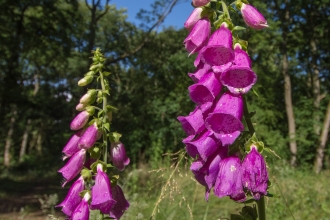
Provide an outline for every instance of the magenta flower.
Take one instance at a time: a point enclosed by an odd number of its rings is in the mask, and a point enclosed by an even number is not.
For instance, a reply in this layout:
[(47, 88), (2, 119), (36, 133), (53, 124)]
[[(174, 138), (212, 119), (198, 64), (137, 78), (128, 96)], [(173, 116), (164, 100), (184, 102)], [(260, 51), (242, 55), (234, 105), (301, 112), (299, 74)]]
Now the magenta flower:
[(71, 216), (74, 210), (81, 201), (82, 199), (80, 196), (80, 192), (84, 190), (84, 179), (81, 177), (75, 181), (71, 187), (66, 197), (63, 202), (56, 206), (57, 207), (62, 207), (62, 212), (66, 214), (67, 216)]
[(78, 146), (78, 142), (83, 132), (84, 131), (78, 131), (80, 132), (76, 132), (70, 139), (65, 146), (62, 151), (65, 155), (63, 158), (63, 160), (70, 157), (74, 154), (80, 150), (80, 148)]
[(61, 168), (58, 172), (62, 174), (66, 181), (63, 183), (62, 187), (64, 187), (66, 183), (70, 181), (77, 176), (83, 167), (85, 160), (86, 154), (86, 150), (82, 149), (80, 150), (74, 154), (66, 164), (65, 166)]
[(116, 201), (112, 198), (112, 194), (110, 186), (110, 182), (108, 177), (106, 173), (103, 171), (102, 164), (98, 164), (97, 167), (97, 173), (95, 179), (95, 184), (92, 188), (92, 197), (91, 206), (90, 206), (92, 210), (98, 209), (99, 210), (104, 214), (108, 214), (112, 208), (113, 208), (116, 203)]
[(186, 49), (189, 53), (189, 55), (200, 51), (206, 44), (210, 34), (211, 29), (211, 25), (209, 19), (207, 18), (202, 18), (195, 24), (192, 30), (183, 43), (184, 43)]
[(232, 133), (224, 134), (214, 133), (214, 136), (220, 140), (223, 146), (228, 146), (234, 143), (237, 138), (240, 134), (241, 133), (240, 131), (236, 131)]
[(259, 200), (261, 196), (267, 194), (268, 180), (268, 175), (265, 161), (261, 154), (258, 151), (256, 146), (252, 145), (251, 150), (244, 159), (242, 165), (242, 180), (244, 188), (248, 189), (256, 200)]
[(240, 159), (237, 157), (229, 157), (220, 161), (220, 167), (219, 174), (216, 180), (214, 187), (214, 194), (220, 198), (224, 197), (225, 196), (229, 196), (236, 201), (240, 202), (245, 201), (246, 197), (244, 191), (243, 191), (241, 168)]
[(228, 68), (232, 66), (233, 63), (231, 62), (228, 63), (223, 65), (217, 66), (212, 66), (212, 69), (214, 73), (221, 73), (225, 72)]
[(223, 94), (217, 103), (213, 112), (209, 114), (205, 121), (206, 128), (216, 133), (225, 134), (230, 134), (236, 131), (243, 131), (244, 127), (241, 121), (243, 113), (243, 101), (241, 95), (233, 95), (228, 92)]
[(110, 212), (110, 217), (116, 219), (120, 219), (124, 212), (124, 211), (128, 209), (130, 205), (128, 201), (127, 201), (121, 188), (119, 185), (115, 185), (112, 189), (113, 195), (113, 199), (117, 202)]
[(118, 170), (123, 171), (125, 167), (126, 166), (130, 163), (130, 159), (127, 157), (126, 152), (124, 145), (120, 142), (116, 142), (118, 143), (112, 143), (111, 146), (110, 153), (110, 157), (113, 163), (113, 164)]
[(89, 220), (89, 207), (88, 202), (90, 198), (90, 194), (87, 192), (84, 196), (84, 197), (77, 207), (75, 209), (73, 212), (71, 217), (70, 220)]
[(94, 123), (86, 129), (86, 130), (79, 140), (78, 145), (80, 148), (84, 149), (88, 149), (92, 147), (95, 143), (97, 139), (98, 135), (98, 128), (96, 123)]
[(233, 43), (232, 35), (231, 31), (227, 28), (227, 24), (223, 23), (220, 28), (221, 29), (216, 30), (211, 36), (208, 42), (207, 46), (203, 47), (203, 48), (200, 53), (200, 57), (201, 61), (208, 64), (212, 66), (221, 66), (233, 61), (235, 56), (232, 47), (232, 41)]
[(212, 102), (215, 98), (220, 92), (222, 88), (221, 84), (214, 73), (210, 71), (203, 76), (198, 83), (192, 85), (188, 87), (189, 93), (191, 100), (195, 102), (197, 104), (203, 104), (206, 102)]
[(202, 8), (195, 8), (191, 14), (190, 15), (186, 22), (184, 23), (184, 27), (190, 32), (195, 24), (197, 23), (197, 21), (201, 19), (201, 14), (203, 10)]
[(256, 8), (249, 4), (246, 4), (242, 3), (241, 10), (242, 16), (246, 24), (250, 27), (256, 29), (262, 29), (269, 26), (268, 25), (266, 20), (264, 17)]
[(248, 92), (256, 82), (257, 80), (257, 76), (251, 69), (251, 61), (247, 53), (243, 50), (242, 50), (240, 45), (236, 43), (235, 48), (235, 56), (234, 65), (233, 65), (221, 74), (220, 79), (221, 83), (228, 88), (231, 93), (236, 94), (240, 94), (240, 93), (244, 94)]
[(202, 62), (200, 62), (197, 67), (196, 71), (193, 73), (188, 73), (189, 77), (196, 83), (210, 70), (211, 66)]
[(193, 112), (192, 112), (187, 116), (178, 116), (177, 118), (180, 122), (184, 131), (189, 135), (195, 135), (201, 132), (205, 129), (204, 120), (202, 112), (197, 106)]
[(198, 157), (206, 161), (208, 157), (209, 157), (221, 146), (221, 142), (216, 138), (215, 137), (211, 131), (205, 130), (204, 132), (199, 135), (196, 139), (186, 142), (185, 141), (187, 153), (192, 157), (194, 158)]
[(192, 2), (193, 6), (198, 7), (203, 6), (209, 3), (211, 1), (209, 0), (192, 0)]
[(71, 130), (78, 130), (84, 127), (86, 123), (87, 123), (90, 116), (90, 114), (86, 111), (82, 111), (84, 112), (79, 113), (72, 121), (70, 125)]

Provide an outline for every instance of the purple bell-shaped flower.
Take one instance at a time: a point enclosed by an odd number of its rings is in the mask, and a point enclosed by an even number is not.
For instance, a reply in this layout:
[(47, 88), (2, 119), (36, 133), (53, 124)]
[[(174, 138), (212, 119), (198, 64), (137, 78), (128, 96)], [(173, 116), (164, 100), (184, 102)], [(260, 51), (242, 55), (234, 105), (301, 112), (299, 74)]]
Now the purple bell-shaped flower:
[(81, 201), (82, 199), (80, 196), (80, 192), (84, 190), (84, 181), (83, 177), (80, 177), (74, 182), (69, 191), (66, 197), (63, 201), (63, 202), (56, 206), (57, 207), (62, 207), (62, 212), (66, 214), (67, 216), (71, 216), (74, 210)]
[(87, 123), (90, 116), (90, 115), (87, 111), (83, 111), (79, 113), (72, 121), (70, 125), (71, 130), (78, 130), (84, 127), (86, 123)]
[(63, 160), (70, 157), (74, 154), (80, 150), (80, 148), (78, 146), (78, 142), (83, 132), (81, 131), (77, 132), (76, 132), (70, 139), (65, 146), (62, 151), (65, 155), (63, 158)]
[(127, 157), (126, 152), (124, 145), (120, 142), (116, 143), (112, 143), (111, 146), (110, 153), (110, 157), (114, 165), (118, 170), (123, 171), (125, 167), (126, 166), (130, 163), (130, 159)]
[(249, 4), (246, 4), (242, 3), (241, 8), (241, 10), (242, 16), (246, 24), (250, 27), (256, 29), (262, 29), (269, 26), (268, 25), (266, 20), (264, 17), (256, 8)]
[(128, 209), (130, 205), (128, 201), (126, 199), (122, 190), (120, 186), (116, 185), (112, 188), (113, 195), (113, 199), (117, 201), (117, 202), (110, 212), (110, 217), (116, 219), (120, 219), (124, 212), (124, 211)]
[(199, 80), (199, 82), (188, 87), (189, 93), (191, 100), (195, 102), (197, 104), (203, 104), (206, 102), (212, 102), (215, 98), (220, 92), (222, 88), (221, 84), (214, 73), (211, 71), (207, 73)]
[(189, 77), (196, 83), (211, 69), (211, 66), (205, 63), (201, 62), (200, 62), (197, 67), (196, 71), (193, 73), (188, 73)]
[(246, 197), (246, 196), (243, 190), (241, 169), (240, 159), (237, 157), (229, 157), (220, 161), (220, 167), (219, 174), (216, 180), (214, 188), (214, 194), (220, 198), (224, 197), (225, 196), (230, 196), (230, 198), (236, 201), (240, 202), (245, 201)]
[(91, 204), (90, 206), (92, 210), (98, 209), (99, 210), (104, 214), (108, 214), (112, 208), (113, 208), (116, 203), (117, 202), (113, 199), (111, 190), (110, 186), (110, 182), (108, 177), (106, 173), (103, 171), (102, 164), (98, 164), (97, 167), (97, 173), (95, 179), (95, 183), (93, 187), (92, 188), (92, 199)]
[(192, 2), (193, 6), (198, 7), (204, 6), (210, 2), (210, 0), (192, 0)]
[(81, 149), (73, 155), (65, 165), (65, 166), (61, 168), (58, 172), (62, 174), (66, 181), (63, 183), (62, 187), (64, 187), (66, 183), (70, 181), (78, 175), (82, 168), (83, 168), (86, 156), (86, 150), (82, 149)]
[(242, 165), (242, 181), (244, 188), (248, 189), (256, 200), (259, 200), (261, 196), (265, 195), (267, 194), (268, 180), (268, 175), (265, 161), (263, 157), (258, 151), (256, 146), (252, 145), (251, 150), (244, 159)]
[(92, 147), (95, 143), (98, 137), (98, 128), (96, 123), (94, 123), (87, 128), (84, 133), (79, 140), (78, 145), (80, 148), (84, 149), (88, 149)]
[(182, 125), (183, 130), (185, 131), (187, 135), (195, 135), (201, 132), (205, 129), (204, 120), (202, 112), (197, 106), (193, 112), (192, 112), (187, 116), (178, 116), (177, 120), (178, 119)]
[(243, 50), (242, 50), (240, 45), (236, 43), (235, 48), (235, 56), (234, 65), (233, 65), (221, 74), (220, 79), (221, 83), (228, 88), (231, 93), (236, 94), (240, 94), (240, 93), (244, 94), (248, 92), (256, 82), (257, 80), (257, 75), (252, 71), (251, 66), (251, 61), (247, 53)]
[(196, 24), (194, 26), (192, 30), (183, 43), (184, 43), (186, 49), (189, 53), (189, 55), (199, 52), (206, 44), (210, 34), (211, 29), (211, 25), (209, 19), (207, 18), (203, 18), (199, 20), (198, 20)]
[(75, 209), (73, 212), (71, 217), (70, 220), (89, 220), (89, 208), (88, 201), (89, 201), (91, 197), (88, 191), (84, 196), (80, 203), (79, 204)]
[(232, 47), (232, 41), (233, 43), (232, 35), (231, 31), (227, 28), (227, 24), (225, 22), (221, 25), (220, 29), (216, 30), (211, 36), (208, 42), (207, 46), (203, 47), (203, 48), (200, 53), (200, 57), (201, 61), (208, 64), (212, 66), (217, 66), (224, 65), (228, 63), (233, 61), (235, 56)]
[(233, 133), (236, 131), (243, 131), (244, 127), (241, 121), (243, 113), (243, 101), (241, 95), (233, 95), (228, 92), (222, 95), (215, 107), (214, 111), (208, 115), (205, 121), (205, 124), (208, 129), (216, 133), (224, 134), (228, 134)]

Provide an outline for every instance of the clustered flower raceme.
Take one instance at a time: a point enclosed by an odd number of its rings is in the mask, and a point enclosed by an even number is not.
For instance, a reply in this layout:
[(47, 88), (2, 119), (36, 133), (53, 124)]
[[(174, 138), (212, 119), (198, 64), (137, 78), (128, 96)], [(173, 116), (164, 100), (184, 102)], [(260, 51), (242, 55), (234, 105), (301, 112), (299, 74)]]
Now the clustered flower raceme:
[[(91, 89), (81, 98), (79, 103), (76, 108), (80, 112), (72, 121), (70, 125), (71, 130), (76, 131), (66, 144), (62, 151), (64, 155), (63, 160), (69, 159), (67, 163), (59, 170), (65, 180), (62, 186), (71, 181), (81, 174), (72, 185), (64, 201), (55, 207), (62, 207), (62, 211), (68, 216), (68, 219), (77, 220), (88, 220), (90, 210), (100, 210), (101, 214), (105, 214), (114, 219), (120, 219), (124, 212), (130, 206), (124, 195), (123, 191), (117, 183), (117, 176), (113, 176), (110, 180), (106, 171), (109, 166), (106, 158), (110, 158), (114, 167), (121, 171), (128, 165), (130, 161), (126, 154), (125, 147), (119, 140), (121, 135), (114, 132), (109, 134), (109, 129), (111, 118), (111, 114), (107, 111), (110, 107), (103, 109), (99, 112), (98, 117), (89, 121), (90, 117), (94, 115), (96, 109), (100, 109), (91, 105), (98, 99), (98, 104), (106, 100), (105, 93), (107, 81), (103, 77), (102, 69), (93, 70), (93, 66), (98, 65), (105, 60), (99, 50), (96, 49), (93, 60), (95, 64), (91, 66), (92, 71), (88, 72), (83, 79), (78, 82), (78, 86), (85, 86), (92, 82), (95, 74), (99, 71), (100, 75), (100, 80), (104, 80), (102, 86), (102, 90)], [(109, 154), (108, 151), (107, 138), (111, 140), (111, 148), (109, 145)], [(101, 150), (103, 150), (105, 161), (101, 160)], [(103, 136), (103, 144), (96, 142)]]
[[(243, 95), (247, 93), (257, 81), (257, 75), (252, 71), (251, 59), (240, 43), (233, 44), (233, 39), (230, 25), (225, 18), (220, 22), (220, 27), (211, 34), (211, 22), (207, 15), (202, 16), (204, 8), (195, 8), (184, 25), (190, 33), (184, 41), (185, 46), (190, 55), (198, 52), (195, 63), (196, 71), (188, 74), (195, 84), (188, 87), (189, 95), (192, 101), (196, 103), (196, 108), (187, 116), (178, 116), (179, 120), (188, 137), (183, 140), (188, 154), (195, 159), (190, 168), (198, 182), (206, 188), (205, 197), (207, 201), (210, 191), (214, 187), (214, 194), (219, 197), (228, 196), (235, 201), (244, 202), (249, 194), (258, 201), (262, 195), (267, 195), (268, 175), (264, 159), (258, 150), (258, 145), (253, 142), (246, 148), (247, 154), (243, 159), (239, 152), (229, 155), (229, 148), (240, 135), (244, 128), (242, 123), (243, 109)], [(264, 18), (253, 6), (238, 2), (236, 7), (241, 9), (241, 13), (247, 25), (257, 30), (268, 26)], [(204, 6), (211, 1), (193, 1), (194, 6)]]

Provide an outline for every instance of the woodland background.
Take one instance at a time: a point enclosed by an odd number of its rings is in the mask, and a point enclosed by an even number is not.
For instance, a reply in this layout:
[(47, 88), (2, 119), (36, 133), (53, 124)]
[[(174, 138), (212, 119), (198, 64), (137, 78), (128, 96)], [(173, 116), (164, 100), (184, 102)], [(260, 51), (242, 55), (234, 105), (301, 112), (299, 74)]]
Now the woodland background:
[[(170, 27), (160, 28), (163, 20), (180, 0), (156, 0), (149, 11), (143, 10), (137, 15), (143, 25), (138, 26), (127, 21), (125, 10), (116, 8), (109, 0), (92, 0), (87, 2), (80, 0), (0, 0), (0, 170), (1, 200), (9, 203), (0, 205), (0, 212), (18, 211), (21, 204), (8, 205), (14, 199), (8, 195), (18, 196), (30, 189), (37, 179), (45, 189), (45, 182), (59, 185), (57, 171), (64, 164), (61, 160), (61, 150), (71, 135), (69, 123), (77, 113), (75, 107), (85, 90), (77, 86), (77, 81), (88, 71), (92, 49), (100, 46), (107, 59), (106, 66), (110, 73), (111, 91), (110, 104), (120, 109), (113, 116), (112, 130), (123, 134), (122, 140), (131, 159), (131, 167), (127, 174), (128, 179), (142, 168), (155, 169), (170, 163), (163, 153), (174, 153), (185, 147), (181, 142), (185, 135), (176, 117), (189, 114), (194, 105), (188, 96), (187, 87), (193, 83), (186, 73), (194, 71), (193, 63), (195, 56), (188, 57), (182, 42), (187, 35), (187, 30)], [(307, 176), (319, 177), (321, 182), (329, 178), (330, 150), (328, 141), (330, 117), (330, 72), (330, 32), (330, 0), (267, 0), (250, 2), (267, 17), (269, 28), (259, 31), (248, 28), (236, 34), (249, 41), (249, 53), (259, 80), (254, 88), (258, 96), (252, 92), (248, 94), (250, 109), (257, 112), (253, 118), (258, 138), (279, 155), (281, 159), (269, 156), (268, 163), (284, 175), (283, 187), (290, 181), (290, 187), (301, 184), (285, 177), (296, 175), (296, 181), (306, 181)], [(136, 193), (141, 175), (137, 174), (127, 187)], [(325, 197), (318, 208), (330, 201), (330, 193), (321, 190)], [(232, 17), (237, 25), (245, 26), (238, 14)], [(190, 168), (182, 168), (184, 173)], [(320, 190), (323, 186), (312, 190)]]

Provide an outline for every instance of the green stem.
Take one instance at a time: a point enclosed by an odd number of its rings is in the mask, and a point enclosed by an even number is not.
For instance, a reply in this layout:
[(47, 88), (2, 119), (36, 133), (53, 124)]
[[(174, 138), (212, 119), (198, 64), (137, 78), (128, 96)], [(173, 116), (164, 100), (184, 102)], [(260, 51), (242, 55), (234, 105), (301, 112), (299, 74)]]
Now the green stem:
[[(251, 120), (250, 111), (249, 113), (247, 102), (245, 95), (243, 95), (244, 111), (244, 117), (250, 133), (252, 136), (255, 132), (255, 130)], [(259, 220), (266, 220), (265, 202), (264, 196), (261, 196), (260, 200), (256, 201), (258, 209), (258, 215)]]
[[(103, 130), (102, 129), (103, 135), (103, 145), (104, 143), (103, 152), (103, 162), (107, 164), (108, 145), (107, 135), (105, 131)], [(102, 124), (105, 124), (107, 120), (107, 98), (105, 93), (104, 92), (102, 98), (103, 106), (102, 108), (103, 112), (103, 119)], [(106, 90), (105, 86), (103, 73), (100, 71), (99, 70), (100, 75), (102, 91), (104, 91)]]

